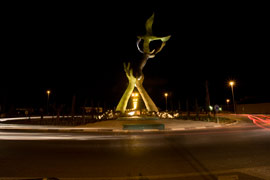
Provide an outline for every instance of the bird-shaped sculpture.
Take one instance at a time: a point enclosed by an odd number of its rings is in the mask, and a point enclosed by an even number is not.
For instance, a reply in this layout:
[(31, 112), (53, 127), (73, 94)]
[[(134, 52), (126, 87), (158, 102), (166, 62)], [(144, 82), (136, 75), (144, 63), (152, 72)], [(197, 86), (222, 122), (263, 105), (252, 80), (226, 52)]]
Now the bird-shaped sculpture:
[[(138, 68), (138, 69), (135, 76), (139, 79), (142, 75), (142, 71), (147, 62), (148, 59), (150, 58), (154, 58), (156, 54), (160, 52), (166, 44), (166, 40), (167, 41), (170, 39), (171, 35), (166, 36), (164, 37), (160, 37), (154, 36), (152, 31), (152, 27), (154, 20), (154, 12), (151, 17), (146, 21), (145, 26), (146, 30), (146, 34), (142, 36), (137, 36), (138, 40), (137, 41), (137, 47), (139, 51), (140, 52), (144, 55), (143, 56), (139, 63)], [(151, 51), (150, 50), (150, 42), (155, 40), (159, 40), (163, 42), (162, 43), (160, 47)], [(139, 46), (139, 45), (142, 39), (143, 41), (143, 49), (141, 50)]]
[[(135, 87), (137, 88), (143, 100), (147, 110), (151, 112), (157, 112), (158, 110), (157, 106), (154, 103), (144, 88), (142, 84), (144, 79), (144, 76), (142, 71), (147, 62), (148, 58), (154, 58), (156, 54), (160, 52), (163, 48), (168, 40), (169, 40), (171, 36), (159, 37), (153, 35), (152, 31), (152, 27), (154, 19), (154, 12), (151, 17), (146, 21), (145, 26), (146, 30), (146, 34), (142, 36), (137, 36), (138, 40), (137, 41), (137, 47), (139, 51), (143, 54), (141, 59), (139, 61), (135, 67), (131, 67), (129, 62), (127, 65), (124, 62), (124, 69), (129, 82), (128, 86), (121, 99), (117, 106), (116, 111), (118, 111), (122, 113), (125, 113), (126, 107), (128, 103), (128, 101)], [(160, 40), (162, 43), (160, 47), (152, 50), (151, 52), (150, 50), (150, 41)], [(141, 50), (139, 46), (139, 45), (142, 39), (143, 41), (143, 49)]]

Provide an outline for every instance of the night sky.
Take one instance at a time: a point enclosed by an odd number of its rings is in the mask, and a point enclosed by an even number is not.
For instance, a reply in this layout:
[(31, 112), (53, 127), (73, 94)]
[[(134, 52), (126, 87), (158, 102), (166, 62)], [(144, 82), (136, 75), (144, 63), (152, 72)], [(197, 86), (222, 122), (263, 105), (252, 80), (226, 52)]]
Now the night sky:
[(51, 101), (58, 104), (65, 103), (71, 103), (72, 97), (76, 93), (78, 106), (83, 104), (90, 105), (105, 104), (110, 107), (115, 107), (120, 99), (128, 83), (123, 70), (123, 62), (136, 62), (141, 57), (136, 47), (136, 36), (145, 34), (145, 22), (155, 11), (155, 18), (153, 26), (153, 33), (157, 36), (172, 35), (164, 48), (155, 58), (148, 61), (143, 71), (145, 75), (144, 87), (159, 107), (164, 108), (164, 92), (169, 92), (169, 100), (175, 107), (178, 102), (184, 104), (187, 98), (192, 101), (197, 99), (200, 106), (205, 105), (205, 81), (208, 80), (211, 104), (225, 104), (225, 100), (231, 97), (231, 90), (228, 84), (228, 80), (236, 80), (235, 98), (238, 103), (252, 102), (270, 102), (269, 73), (269, 14), (265, 4), (228, 3), (210, 4), (183, 3), (166, 1), (166, 4), (156, 2), (149, 5), (144, 6), (138, 2), (122, 4), (113, 3), (65, 4), (7, 4), (2, 28), (6, 32), (1, 34), (5, 37), (3, 55), (1, 59), (1, 103), (15, 104), (15, 106), (43, 106), (46, 101), (46, 89), (52, 89)]

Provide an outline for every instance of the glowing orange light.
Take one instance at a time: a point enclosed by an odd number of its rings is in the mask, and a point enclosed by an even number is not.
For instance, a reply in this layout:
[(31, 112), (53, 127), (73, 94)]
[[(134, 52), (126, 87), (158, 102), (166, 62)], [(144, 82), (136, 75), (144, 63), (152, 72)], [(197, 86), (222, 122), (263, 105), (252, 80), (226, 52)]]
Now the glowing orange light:
[(138, 107), (138, 100), (139, 94), (135, 92), (136, 93), (132, 93), (131, 97), (132, 95), (132, 98), (133, 110), (136, 110)]
[(128, 115), (133, 116), (135, 113), (135, 111), (132, 111), (128, 113)]
[(137, 93), (132, 93), (132, 97), (138, 97), (140, 95)]
[(230, 86), (234, 86), (235, 84), (235, 82), (234, 81), (230, 81), (229, 84)]
[(133, 109), (136, 110), (138, 105), (138, 102), (133, 102)]

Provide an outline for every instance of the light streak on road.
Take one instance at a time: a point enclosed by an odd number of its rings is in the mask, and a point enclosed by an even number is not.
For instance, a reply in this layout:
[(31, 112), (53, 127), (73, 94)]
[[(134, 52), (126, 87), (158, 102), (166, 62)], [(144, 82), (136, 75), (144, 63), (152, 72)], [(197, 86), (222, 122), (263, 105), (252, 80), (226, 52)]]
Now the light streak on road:
[(251, 120), (252, 120), (255, 125), (261, 128), (270, 130), (270, 116), (262, 115), (248, 115), (247, 117)]
[[(6, 118), (0, 118), (0, 122), (9, 121), (16, 120), (20, 120), (35, 119), (41, 119), (41, 117), (39, 116), (33, 116), (29, 117), (20, 117)], [(57, 116), (43, 116), (43, 119), (49, 119), (54, 118)], [(71, 117), (73, 117), (71, 116), (64, 116), (68, 118)], [(59, 118), (63, 118), (63, 116), (59, 116)], [(75, 117), (83, 117), (81, 116), (73, 116)]]
[(11, 132), (0, 132), (0, 140), (116, 140), (128, 138), (126, 136), (122, 136), (118, 135), (119, 136), (109, 135), (94, 135), (84, 134), (86, 135), (81, 134), (55, 133), (37, 133)]

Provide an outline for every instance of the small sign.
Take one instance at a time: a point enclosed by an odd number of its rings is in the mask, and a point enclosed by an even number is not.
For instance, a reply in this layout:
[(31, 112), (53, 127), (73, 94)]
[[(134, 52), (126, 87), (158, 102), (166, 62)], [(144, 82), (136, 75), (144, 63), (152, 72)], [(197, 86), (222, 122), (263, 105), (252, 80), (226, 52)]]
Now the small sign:
[(217, 113), (220, 109), (221, 108), (217, 105), (216, 106), (215, 104), (214, 109)]

